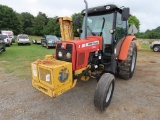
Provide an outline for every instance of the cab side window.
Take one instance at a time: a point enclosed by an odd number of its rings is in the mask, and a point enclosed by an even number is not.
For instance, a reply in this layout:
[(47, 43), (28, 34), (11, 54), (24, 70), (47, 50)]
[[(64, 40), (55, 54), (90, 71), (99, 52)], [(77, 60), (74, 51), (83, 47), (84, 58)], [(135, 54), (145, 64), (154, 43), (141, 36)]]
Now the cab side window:
[(119, 40), (123, 38), (123, 36), (124, 38), (127, 32), (127, 27), (126, 29), (127, 23), (127, 21), (122, 21), (122, 15), (121, 14), (117, 12), (117, 16), (116, 25), (116, 40)]

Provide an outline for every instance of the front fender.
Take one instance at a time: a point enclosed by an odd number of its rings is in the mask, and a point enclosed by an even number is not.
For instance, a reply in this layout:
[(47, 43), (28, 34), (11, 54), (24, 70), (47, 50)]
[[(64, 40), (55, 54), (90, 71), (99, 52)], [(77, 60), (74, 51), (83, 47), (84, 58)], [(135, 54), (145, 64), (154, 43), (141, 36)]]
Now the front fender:
[(136, 38), (135, 36), (126, 36), (126, 37), (123, 42), (121, 47), (119, 57), (118, 55), (118, 60), (126, 60), (127, 59), (128, 51), (129, 48), (132, 41), (137, 39)]

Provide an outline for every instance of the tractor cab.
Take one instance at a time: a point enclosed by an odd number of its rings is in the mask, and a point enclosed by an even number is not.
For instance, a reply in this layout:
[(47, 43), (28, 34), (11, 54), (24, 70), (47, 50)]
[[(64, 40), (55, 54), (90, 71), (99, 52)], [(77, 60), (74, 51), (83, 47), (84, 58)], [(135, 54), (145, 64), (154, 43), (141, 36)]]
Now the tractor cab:
[[(129, 8), (120, 8), (115, 5), (111, 4), (109, 5), (105, 5), (97, 7), (86, 9), (82, 11), (82, 15), (84, 16), (86, 12), (88, 13), (87, 18), (85, 17), (83, 17), (83, 21), (82, 28), (80, 36), (81, 39), (83, 39), (89, 36), (101, 36), (103, 40), (103, 53), (104, 55), (111, 54), (114, 52), (115, 52), (114, 49), (118, 44), (119, 46), (118, 42), (125, 37), (128, 33), (127, 34), (128, 28), (128, 20), (127, 22), (129, 15)], [(86, 33), (87, 36), (85, 36), (85, 31)], [(87, 21), (85, 24), (85, 20)], [(110, 53), (107, 52), (110, 51)], [(86, 32), (85, 30), (86, 28)]]
[[(80, 38), (81, 39), (88, 39), (91, 35), (94, 39), (94, 36), (100, 36), (102, 39), (102, 46), (101, 44), (102, 49), (100, 52), (102, 55), (101, 63), (103, 64), (106, 72), (109, 72), (115, 74), (117, 65), (116, 63), (116, 59), (118, 59), (120, 54), (122, 44), (124, 41), (124, 40), (128, 33), (128, 19), (130, 15), (129, 12), (129, 8), (125, 8), (123, 7), (119, 8), (119, 7), (113, 4), (108, 4), (110, 5), (106, 5), (90, 8), (88, 10), (88, 5), (86, 5), (86, 9), (81, 12), (84, 17), (83, 18), (82, 30), (81, 28), (80, 33), (81, 31)], [(75, 19), (76, 22), (74, 23), (79, 23), (78, 20)]]

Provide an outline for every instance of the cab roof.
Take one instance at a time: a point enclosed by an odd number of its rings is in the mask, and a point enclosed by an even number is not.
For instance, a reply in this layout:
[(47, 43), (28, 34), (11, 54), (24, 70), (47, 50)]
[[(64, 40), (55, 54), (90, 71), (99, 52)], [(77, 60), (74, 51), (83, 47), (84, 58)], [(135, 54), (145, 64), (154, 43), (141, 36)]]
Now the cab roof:
[[(88, 13), (89, 15), (97, 13), (98, 14), (99, 13), (103, 13), (115, 11), (115, 10), (120, 12), (121, 14), (122, 12), (122, 11), (124, 7), (125, 6), (119, 7), (117, 5), (113, 4), (108, 4), (106, 5), (98, 6), (96, 7), (88, 8)], [(82, 15), (85, 15), (85, 10), (86, 9), (82, 10), (82, 13), (81, 11)]]

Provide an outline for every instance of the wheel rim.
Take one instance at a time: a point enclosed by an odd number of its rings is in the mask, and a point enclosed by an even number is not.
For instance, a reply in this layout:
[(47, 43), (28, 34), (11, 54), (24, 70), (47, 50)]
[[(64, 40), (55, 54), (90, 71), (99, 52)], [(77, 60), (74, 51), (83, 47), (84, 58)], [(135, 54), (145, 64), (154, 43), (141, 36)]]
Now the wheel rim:
[(156, 51), (158, 51), (158, 47), (154, 47), (154, 51), (158, 52)]
[(136, 53), (135, 50), (132, 58), (131, 71), (132, 73), (135, 67), (136, 57)]
[(113, 87), (113, 84), (111, 83), (108, 91), (106, 99), (106, 104), (108, 102), (111, 96), (112, 91)]

